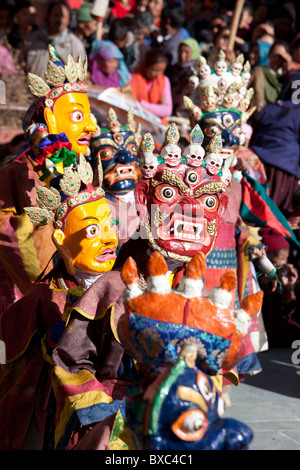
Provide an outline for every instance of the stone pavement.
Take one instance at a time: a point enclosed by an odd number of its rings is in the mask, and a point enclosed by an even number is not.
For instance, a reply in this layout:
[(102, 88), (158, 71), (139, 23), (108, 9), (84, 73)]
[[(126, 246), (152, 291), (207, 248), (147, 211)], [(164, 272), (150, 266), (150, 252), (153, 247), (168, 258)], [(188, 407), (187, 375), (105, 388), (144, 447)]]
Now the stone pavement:
[[(244, 381), (240, 383), (238, 387), (231, 386), (229, 393), (231, 404), (226, 410), (225, 416), (237, 419), (248, 425), (254, 431), (254, 438), (250, 446), (250, 450), (300, 450), (300, 349), (273, 349), (257, 354), (263, 370), (257, 375), (245, 377)], [(294, 364), (296, 358), (299, 364)]]

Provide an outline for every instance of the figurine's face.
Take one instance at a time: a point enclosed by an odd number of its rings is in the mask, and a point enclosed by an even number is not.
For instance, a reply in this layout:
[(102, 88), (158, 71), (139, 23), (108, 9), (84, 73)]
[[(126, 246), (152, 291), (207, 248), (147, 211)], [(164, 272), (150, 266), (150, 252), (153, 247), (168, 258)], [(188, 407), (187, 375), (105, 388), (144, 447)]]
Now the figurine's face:
[(141, 171), (144, 177), (147, 178), (152, 178), (155, 174), (157, 170), (158, 164), (157, 158), (156, 156), (152, 154), (146, 155), (144, 153), (143, 162), (141, 162)]
[(242, 66), (241, 64), (235, 63), (232, 66), (231, 73), (232, 71), (232, 75), (237, 76), (239, 76), (241, 72), (243, 67)]
[(195, 167), (201, 166), (202, 163), (204, 159), (205, 152), (202, 146), (198, 144), (190, 144), (184, 151), (184, 155), (187, 159), (190, 166)]
[(68, 249), (71, 255), (73, 265), (79, 269), (86, 272), (98, 272), (98, 273), (110, 271), (115, 263), (118, 241), (110, 209), (104, 197), (100, 199), (76, 206), (67, 216), (63, 230), (64, 235), (63, 246)]
[(215, 70), (217, 75), (220, 76), (226, 73), (227, 69), (227, 65), (225, 61), (218, 61), (215, 65)]
[(151, 428), (156, 430), (154, 435), (148, 436), (146, 448), (150, 450), (229, 450), (247, 449), (253, 437), (253, 432), (248, 426), (234, 419), (222, 418), (224, 411), (223, 401), (216, 389), (211, 378), (196, 368), (190, 368), (186, 367), (179, 375), (170, 387), (166, 386), (163, 390), (164, 394), (158, 392), (154, 401), (155, 405), (160, 404), (157, 414), (152, 417)]
[(242, 73), (242, 82), (243, 86), (248, 87), (250, 81), (251, 75), (251, 74), (247, 72), (243, 72), (245, 73)]
[(45, 109), (45, 118), (49, 133), (58, 134), (65, 133), (68, 139), (72, 144), (72, 149), (78, 156), (81, 152), (85, 156), (89, 146), (91, 135), (97, 129), (91, 117), (90, 103), (86, 93), (67, 93), (56, 100), (52, 111), (48, 108)]
[(209, 112), (214, 110), (216, 105), (216, 96), (213, 94), (203, 94), (203, 105), (205, 109), (205, 110)]
[(154, 177), (149, 181), (142, 180), (136, 187), (135, 196), (142, 224), (146, 227), (147, 237), (151, 245), (180, 256), (192, 256), (201, 250), (205, 255), (211, 250), (228, 201), (227, 196), (220, 192), (221, 180), (217, 177), (209, 177), (204, 167), (193, 167), (185, 163), (181, 163), (176, 168), (166, 164), (160, 165)]
[(198, 88), (199, 82), (199, 78), (195, 76), (191, 76), (188, 81), (190, 89), (192, 90), (196, 90), (197, 86)]
[(207, 65), (202, 65), (199, 69), (199, 74), (201, 78), (201, 79), (208, 78), (206, 77), (210, 76), (211, 71), (210, 67), (206, 64)]
[(212, 174), (218, 174), (221, 169), (223, 161), (223, 157), (222, 156), (223, 155), (211, 153), (213, 154), (207, 155), (206, 159), (206, 167), (209, 173)]
[(170, 166), (176, 166), (180, 163), (181, 159), (181, 148), (174, 144), (170, 144), (163, 147), (161, 155)]
[(216, 108), (215, 111), (205, 114), (198, 123), (203, 131), (204, 137), (203, 146), (206, 151), (208, 150), (208, 145), (212, 138), (216, 134), (222, 134), (222, 139), (223, 150), (222, 154), (224, 158), (232, 155), (238, 148), (240, 144), (240, 138), (242, 134), (241, 121), (240, 113), (234, 111), (226, 110), (223, 108)]
[(101, 160), (103, 171), (103, 188), (108, 192), (114, 194), (124, 194), (134, 189), (136, 184), (140, 178), (140, 171), (138, 157), (138, 149), (134, 134), (126, 130), (120, 130), (119, 132), (113, 133), (109, 131), (101, 135), (92, 141), (93, 151), (97, 154), (97, 158)]

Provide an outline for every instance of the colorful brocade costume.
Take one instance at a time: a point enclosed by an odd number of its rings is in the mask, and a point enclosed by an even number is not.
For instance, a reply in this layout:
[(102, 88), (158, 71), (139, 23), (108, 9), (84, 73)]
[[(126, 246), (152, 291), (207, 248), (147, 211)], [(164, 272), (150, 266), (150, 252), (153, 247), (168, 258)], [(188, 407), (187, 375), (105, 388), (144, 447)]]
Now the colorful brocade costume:
[[(194, 158), (194, 154), (183, 154), (178, 146), (179, 134), (176, 124), (171, 124), (166, 133), (164, 145), (159, 156), (154, 154), (155, 145), (151, 134), (144, 135), (140, 144), (142, 177), (135, 189), (135, 196), (140, 219), (139, 231), (122, 247), (112, 271), (103, 275), (74, 305), (69, 323), (53, 353), (53, 383), (57, 404), (55, 449), (95, 447), (84, 447), (94, 429), (111, 420), (119, 407), (120, 385), (125, 396), (132, 381), (144, 374), (143, 358), (124, 333), (124, 318), (125, 313), (123, 296), (124, 290), (120, 270), (129, 256), (134, 258), (140, 275), (139, 284), (142, 289), (151, 281), (147, 267), (148, 261), (155, 250), (165, 257), (169, 287), (176, 288), (184, 275), (186, 264), (200, 251), (205, 257), (213, 248), (227, 204), (226, 191), (231, 178), (223, 161), (217, 173), (209, 164), (209, 158), (213, 155), (221, 157), (222, 143), (218, 136), (213, 139), (206, 157), (203, 147), (200, 161)], [(191, 133), (191, 145), (201, 146), (204, 135), (197, 124)], [(118, 398), (114, 400), (104, 394), (107, 381), (115, 383)], [(233, 381), (237, 379), (233, 372), (230, 376)], [(152, 342), (151, 334), (146, 341)], [(81, 400), (75, 400), (78, 393)]]
[[(30, 76), (31, 91), (44, 99), (30, 109), (27, 116), (28, 132), (32, 140), (30, 153), (39, 165), (41, 181), (34, 187), (38, 198), (24, 207), (22, 216), (33, 227), (45, 227), (50, 233), (44, 243), (44, 249), (51, 241), (57, 252), (59, 260), (51, 271), (39, 279), (18, 302), (13, 303), (1, 316), (1, 338), (7, 346), (7, 363), (1, 370), (0, 387), (1, 391), (0, 414), (3, 425), (0, 435), (0, 445), (2, 449), (51, 448), (52, 444), (52, 416), (49, 412), (53, 405), (51, 380), (52, 350), (67, 324), (73, 304), (93, 282), (112, 267), (116, 257), (118, 242), (110, 209), (105, 199), (100, 170), (97, 185), (93, 185), (94, 175), (91, 167), (82, 154), (88, 153), (88, 144), (92, 132), (97, 129), (92, 117), (84, 83), (86, 68), (80, 61), (76, 63), (70, 56), (65, 67), (57, 58), (54, 49), (49, 47), (50, 59), (45, 83), (38, 77)], [(47, 123), (31, 122), (34, 117), (41, 120), (43, 115)], [(62, 131), (65, 124), (67, 133)]]
[[(243, 218), (241, 212), (244, 197), (245, 177), (241, 171), (236, 171), (234, 167), (239, 159), (247, 163), (249, 175), (263, 185), (267, 182), (263, 165), (255, 155), (243, 146), (245, 142), (244, 127), (255, 110), (250, 104), (254, 91), (249, 85), (251, 74), (250, 65), (248, 61), (244, 63), (244, 58), (241, 53), (229, 69), (227, 65), (224, 52), (220, 50), (215, 62), (213, 70), (211, 70), (204, 57), (200, 56), (198, 60), (198, 73), (199, 83), (196, 96), (193, 102), (186, 96), (185, 104), (190, 113), (192, 122), (198, 122), (204, 134), (203, 145), (206, 149), (213, 135), (217, 134), (221, 136), (223, 147), (223, 157), (231, 160), (230, 170), (233, 176), (232, 182), (228, 191), (229, 203), (220, 230), (220, 234), (212, 251), (207, 259), (207, 272), (205, 284), (209, 291), (220, 276), (229, 270), (233, 270), (237, 273), (238, 281), (234, 303), (236, 309), (245, 296), (254, 292), (254, 282), (249, 263), (244, 263), (245, 246), (249, 237), (249, 231), (246, 224), (249, 220)], [(261, 368), (249, 336), (245, 339), (248, 345), (248, 353), (238, 368), (240, 374), (260, 372)], [(252, 330), (258, 334), (259, 326), (258, 317), (254, 317), (252, 326)], [(252, 156), (249, 160), (249, 152)]]

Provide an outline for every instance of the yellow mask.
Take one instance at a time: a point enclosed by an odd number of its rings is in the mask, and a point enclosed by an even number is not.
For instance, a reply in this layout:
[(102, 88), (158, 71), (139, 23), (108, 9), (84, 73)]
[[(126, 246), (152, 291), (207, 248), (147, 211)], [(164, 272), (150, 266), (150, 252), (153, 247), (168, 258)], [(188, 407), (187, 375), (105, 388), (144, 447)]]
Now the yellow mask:
[(64, 132), (69, 140), (72, 144), (72, 149), (78, 156), (80, 152), (85, 155), (89, 146), (91, 135), (96, 130), (96, 126), (91, 117), (90, 105), (87, 93), (81, 93), (71, 92), (63, 95), (56, 100), (52, 111), (50, 108), (45, 108), (44, 113), (45, 120), (50, 134), (59, 134)]
[(53, 238), (54, 242), (62, 256), (69, 272), (74, 273), (68, 267), (72, 266), (86, 272), (98, 272), (98, 273), (110, 271), (115, 263), (118, 238), (114, 229), (114, 225), (110, 209), (105, 198), (78, 205), (68, 214), (63, 231), (59, 229), (54, 231)]

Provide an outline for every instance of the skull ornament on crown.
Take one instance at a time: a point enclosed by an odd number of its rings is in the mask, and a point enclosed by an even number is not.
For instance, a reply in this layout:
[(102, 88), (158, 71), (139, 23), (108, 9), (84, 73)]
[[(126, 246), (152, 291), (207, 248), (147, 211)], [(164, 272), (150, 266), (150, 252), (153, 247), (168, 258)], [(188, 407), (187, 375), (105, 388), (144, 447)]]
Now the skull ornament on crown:
[[(178, 144), (180, 136), (175, 123), (169, 125), (165, 137), (165, 141), (159, 156), (154, 155), (154, 143), (151, 134), (145, 134), (140, 145), (142, 163), (141, 167), (142, 177), (135, 189), (135, 197), (140, 218), (140, 231), (141, 237), (147, 239), (151, 247), (165, 256), (179, 261), (186, 262), (196, 253), (200, 251), (207, 255), (213, 247), (228, 201), (222, 180), (222, 163), (216, 172), (212, 170), (213, 166), (211, 162), (204, 157), (204, 150), (202, 146), (203, 134), (199, 125), (195, 126), (190, 135), (190, 145), (182, 152)], [(218, 156), (222, 150), (222, 144), (220, 139), (217, 135), (213, 140), (211, 147), (211, 152), (218, 148)]]
[(244, 58), (241, 53), (232, 65), (228, 70), (225, 58), (225, 53), (220, 51), (216, 61), (215, 68), (211, 71), (210, 76), (205, 79), (205, 84), (200, 80), (198, 90), (198, 101), (193, 101), (189, 98), (184, 96), (184, 103), (190, 114), (192, 128), (197, 122), (204, 133), (203, 146), (207, 153), (209, 150), (209, 144), (212, 138), (216, 135), (220, 135), (222, 140), (222, 155), (224, 159), (230, 157), (232, 163), (234, 160), (234, 155), (244, 141), (245, 137), (242, 131), (242, 126), (255, 111), (255, 107), (250, 107), (251, 99), (253, 95), (253, 88), (248, 88), (250, 77), (250, 65), (248, 61), (243, 66)]

